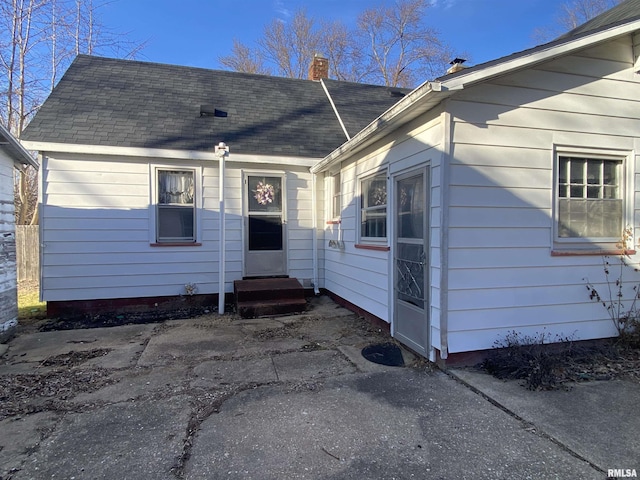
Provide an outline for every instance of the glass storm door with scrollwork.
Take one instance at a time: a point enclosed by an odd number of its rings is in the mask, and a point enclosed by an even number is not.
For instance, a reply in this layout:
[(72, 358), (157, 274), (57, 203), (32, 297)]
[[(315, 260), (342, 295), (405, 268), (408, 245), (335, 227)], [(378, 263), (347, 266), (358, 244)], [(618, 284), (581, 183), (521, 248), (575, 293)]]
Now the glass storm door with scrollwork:
[(287, 274), (285, 245), (286, 241), (285, 230), (286, 226), (285, 213), (284, 176), (276, 174), (245, 175), (245, 247), (244, 276), (249, 277), (272, 276), (280, 276)]
[(429, 209), (428, 184), (428, 171), (426, 167), (395, 177), (394, 190), (395, 199), (394, 240), (393, 252), (394, 256), (394, 318), (393, 331), (394, 337), (414, 350), (427, 356), (429, 352), (428, 323), (428, 275), (429, 271), (428, 250), (428, 213)]

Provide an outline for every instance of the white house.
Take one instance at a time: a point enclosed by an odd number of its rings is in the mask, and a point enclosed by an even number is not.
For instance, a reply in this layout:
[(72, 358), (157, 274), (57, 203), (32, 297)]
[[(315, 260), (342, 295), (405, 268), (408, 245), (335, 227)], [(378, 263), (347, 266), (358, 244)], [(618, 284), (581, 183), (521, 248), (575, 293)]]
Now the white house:
[[(395, 103), (406, 90), (328, 80), (326, 59), (315, 57), (311, 73), (321, 73), (317, 79), (299, 80), (85, 56), (78, 56), (23, 134), (24, 143), (40, 151), (43, 169), (41, 222), (42, 264), (41, 290), (51, 316), (128, 308), (157, 309), (179, 307), (190, 292), (199, 294), (188, 300), (215, 305), (223, 295), (233, 293), (233, 281), (246, 277), (283, 276), (297, 278), (304, 287), (318, 289), (319, 252), (314, 247), (314, 225), (323, 213), (312, 185), (311, 167)], [(231, 149), (223, 164), (214, 147), (224, 141)]]
[[(604, 309), (589, 300), (584, 281), (603, 282), (602, 256), (627, 252), (634, 261), (636, 241), (620, 246), (622, 231), (630, 225), (637, 237), (637, 171), (640, 142), (640, 0), (630, 0), (555, 41), (427, 82), (410, 92), (329, 81), (302, 81), (83, 57), (75, 62), (23, 135), (28, 148), (40, 150), (43, 168), (43, 298), (59, 312), (88, 305), (108, 308), (128, 299), (150, 304), (182, 294), (185, 284), (192, 283), (206, 296), (232, 290), (219, 284), (220, 240), (225, 237), (224, 276), (227, 282), (244, 277), (286, 275), (323, 290), (342, 303), (388, 324), (394, 337), (433, 361), (488, 348), (512, 329), (529, 335), (541, 331), (581, 339), (612, 337), (617, 332)], [(224, 201), (226, 219), (220, 236), (220, 165), (212, 146), (221, 140), (231, 147)]]
[(12, 336), (18, 323), (16, 257), (14, 203), (14, 169), (19, 168), (23, 165), (31, 165), (37, 168), (37, 163), (7, 129), (0, 125), (0, 343), (4, 343)]
[[(584, 280), (604, 283), (603, 256), (620, 254), (623, 229), (632, 226), (634, 239), (639, 233), (638, 167), (640, 140), (640, 1), (630, 1), (559, 40), (422, 84), (379, 118), (310, 170), (317, 175), (324, 173), (329, 194), (335, 184), (342, 207), (329, 218), (326, 236), (342, 248), (326, 248), (322, 284), (327, 290), (391, 323), (392, 335), (430, 359), (490, 348), (511, 329), (532, 336), (540, 334), (586, 339), (613, 337), (617, 331), (603, 306), (590, 301)], [(635, 251), (637, 241), (631, 239), (626, 246), (632, 263), (639, 261)]]

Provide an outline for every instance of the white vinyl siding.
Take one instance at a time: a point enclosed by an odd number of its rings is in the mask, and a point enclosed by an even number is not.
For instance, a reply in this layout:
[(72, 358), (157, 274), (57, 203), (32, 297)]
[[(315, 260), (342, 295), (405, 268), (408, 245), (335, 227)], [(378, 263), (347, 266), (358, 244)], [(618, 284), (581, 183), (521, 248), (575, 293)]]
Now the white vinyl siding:
[[(602, 255), (554, 256), (556, 184), (555, 161), (563, 148), (611, 151), (638, 152), (640, 124), (640, 83), (631, 70), (632, 54), (629, 39), (621, 39), (575, 55), (554, 60), (468, 89), (455, 96), (449, 104), (454, 119), (450, 177), (448, 249), (448, 340), (451, 353), (490, 348), (509, 331), (514, 330), (530, 335), (543, 332), (583, 339), (613, 336), (616, 330), (602, 305), (589, 301), (584, 278), (600, 284), (604, 281)], [(634, 176), (630, 175), (620, 184), (632, 210), (638, 194)], [(629, 155), (628, 164), (638, 169), (638, 156)], [(637, 210), (629, 212), (626, 218), (637, 218)]]
[[(439, 318), (440, 240), (440, 167), (443, 132), (439, 109), (427, 114), (405, 126), (398, 135), (381, 141), (352, 162), (343, 162), (341, 173), (342, 211), (340, 224), (325, 224), (323, 256), (324, 254), (324, 287), (330, 291), (387, 322), (391, 322), (391, 251), (356, 248), (360, 241), (360, 217), (359, 182), (381, 171), (385, 171), (385, 178), (401, 171), (430, 163), (431, 167), (430, 206), (431, 238), (430, 259), (430, 295), (431, 338), (435, 348), (440, 348)], [(328, 248), (328, 240), (344, 240), (343, 248)], [(387, 212), (392, 212), (392, 207), (387, 205)], [(327, 219), (332, 212), (327, 207)], [(388, 243), (385, 238), (384, 247)]]
[[(9, 323), (17, 321), (17, 295), (16, 254), (15, 237), (13, 180), (14, 168), (14, 161), (0, 148), (0, 329)], [(0, 338), (3, 332), (0, 330)]]
[[(43, 161), (43, 188), (42, 241), (43, 247), (42, 282), (43, 298), (47, 301), (82, 300), (183, 295), (186, 283), (196, 283), (199, 294), (218, 294), (219, 262), (218, 163), (166, 159), (161, 161), (154, 159), (50, 153)], [(155, 167), (173, 170), (192, 170), (196, 172), (196, 190), (203, 192), (196, 199), (198, 215), (196, 228), (199, 246), (155, 246), (155, 211), (152, 193), (155, 177), (153, 173)], [(290, 170), (287, 181), (289, 206), (290, 276), (302, 279), (312, 279), (312, 264), (310, 174), (306, 168), (281, 166)], [(233, 292), (233, 280), (242, 279), (243, 249), (242, 194), (242, 167), (255, 169), (256, 165), (227, 162), (225, 197), (226, 215), (226, 292)]]

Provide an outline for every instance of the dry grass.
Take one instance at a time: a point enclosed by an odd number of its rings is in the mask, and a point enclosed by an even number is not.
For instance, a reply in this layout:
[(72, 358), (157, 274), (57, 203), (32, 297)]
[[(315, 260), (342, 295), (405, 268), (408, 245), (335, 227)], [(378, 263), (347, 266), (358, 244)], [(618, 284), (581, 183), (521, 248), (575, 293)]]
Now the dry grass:
[(22, 283), (18, 285), (18, 320), (22, 323), (27, 322), (30, 320), (38, 320), (46, 318), (46, 302), (40, 302), (38, 284), (28, 283)]

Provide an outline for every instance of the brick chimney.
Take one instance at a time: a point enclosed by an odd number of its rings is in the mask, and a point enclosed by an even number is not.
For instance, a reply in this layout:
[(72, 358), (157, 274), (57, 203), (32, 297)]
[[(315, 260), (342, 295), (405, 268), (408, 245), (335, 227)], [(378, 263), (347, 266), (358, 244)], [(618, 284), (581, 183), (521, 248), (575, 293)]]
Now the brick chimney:
[(329, 64), (328, 60), (319, 54), (315, 54), (311, 64), (309, 68), (308, 75), (309, 80), (319, 81), (321, 79), (327, 79), (329, 76)]

